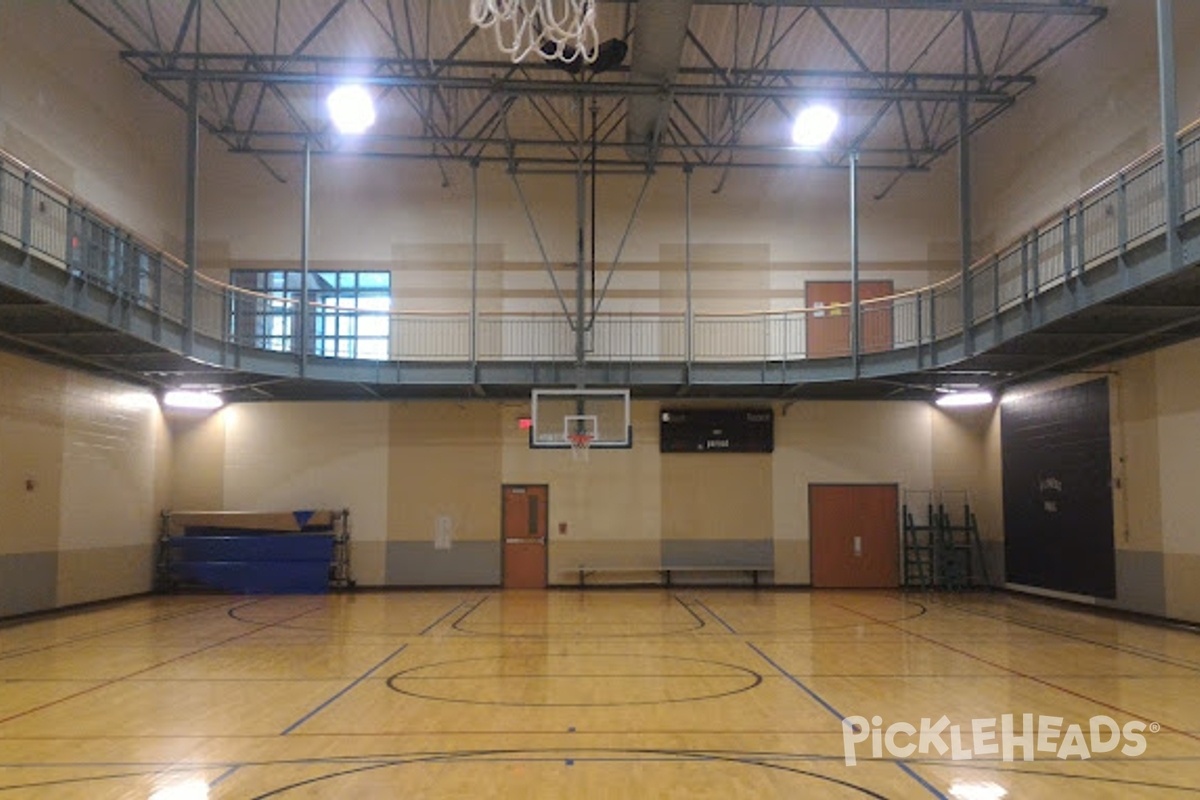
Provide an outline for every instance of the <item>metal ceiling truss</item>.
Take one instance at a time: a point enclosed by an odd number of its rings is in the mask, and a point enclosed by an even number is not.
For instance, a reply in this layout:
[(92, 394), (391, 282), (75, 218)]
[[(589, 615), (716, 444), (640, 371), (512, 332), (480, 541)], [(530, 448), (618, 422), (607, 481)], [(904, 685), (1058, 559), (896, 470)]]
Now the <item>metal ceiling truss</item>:
[[(254, 4), (255, 12), (229, 0), (183, 0), (170, 6), (142, 0), (70, 0), (120, 44), (120, 57), (177, 106), (186, 108), (190, 83), (199, 86), (202, 125), (233, 151), (255, 155), (266, 163), (278, 156), (344, 152), (376, 157), (503, 163), (516, 170), (568, 170), (595, 146), (597, 166), (603, 172), (636, 172), (667, 165), (719, 169), (724, 176), (731, 168), (845, 167), (852, 152), (859, 154), (859, 168), (896, 174), (923, 171), (957, 145), (960, 106), (968, 108), (968, 130), (975, 131), (1008, 108), (1036, 82), (1035, 70), (1106, 17), (1106, 9), (1086, 0), (1071, 3), (997, 0), (696, 0), (679, 73), (667, 84), (636, 83), (627, 64), (600, 75), (567, 73), (556, 65), (539, 61), (517, 64), (491, 57), (490, 39), (477, 37), (461, 3), (429, 0), (331, 0), (301, 4)], [(321, 96), (348, 75), (372, 89), (387, 123), (351, 142), (337, 135), (323, 117)], [(847, 123), (833, 147), (821, 153), (799, 153), (786, 138), (792, 114), (809, 98), (839, 104)], [(645, 94), (666, 101), (659, 136), (644, 158), (628, 152), (620, 133), (629, 98)], [(589, 132), (569, 123), (581, 101), (595, 105), (600, 122)], [(346, 30), (374, 43), (369, 55), (342, 56)], [(625, 4), (625, 25), (636, 38), (636, 2), (601, 0), (606, 5)]]

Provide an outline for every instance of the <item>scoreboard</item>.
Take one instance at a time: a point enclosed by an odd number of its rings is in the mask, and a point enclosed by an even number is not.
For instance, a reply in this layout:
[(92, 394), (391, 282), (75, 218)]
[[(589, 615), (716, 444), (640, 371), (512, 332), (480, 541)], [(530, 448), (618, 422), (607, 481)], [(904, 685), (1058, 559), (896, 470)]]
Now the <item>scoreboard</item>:
[(707, 452), (770, 453), (774, 450), (773, 431), (773, 410), (769, 408), (743, 408), (733, 409), (688, 408), (684, 409), (665, 409), (661, 410), (660, 453)]

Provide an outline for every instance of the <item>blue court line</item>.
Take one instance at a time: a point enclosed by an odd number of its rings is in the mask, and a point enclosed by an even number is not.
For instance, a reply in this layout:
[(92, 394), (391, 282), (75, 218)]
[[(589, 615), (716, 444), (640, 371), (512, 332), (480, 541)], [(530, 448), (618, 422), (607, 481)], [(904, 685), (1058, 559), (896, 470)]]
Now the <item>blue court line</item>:
[(730, 632), (735, 634), (738, 632), (715, 612), (711, 609), (702, 601), (698, 599), (694, 599), (693, 602), (699, 606)]
[(406, 642), (368, 670), (350, 684), (323, 702), (287, 728), (280, 734), (286, 736), (365, 680), (374, 672), (405, 649), (408, 646)]
[(425, 628), (418, 635), (423, 636), (464, 605), (467, 601), (463, 600), (439, 617)]
[(242, 765), (237, 765), (229, 768), (207, 785), (210, 789), (215, 787), (238, 771)]
[[(797, 678), (788, 672), (753, 643), (747, 642), (748, 646), (780, 673), (803, 691), (841, 722), (845, 720), (845, 716)], [(933, 795), (941, 800), (949, 800), (946, 796), (902, 761), (893, 761), (894, 764), (920, 784)]]

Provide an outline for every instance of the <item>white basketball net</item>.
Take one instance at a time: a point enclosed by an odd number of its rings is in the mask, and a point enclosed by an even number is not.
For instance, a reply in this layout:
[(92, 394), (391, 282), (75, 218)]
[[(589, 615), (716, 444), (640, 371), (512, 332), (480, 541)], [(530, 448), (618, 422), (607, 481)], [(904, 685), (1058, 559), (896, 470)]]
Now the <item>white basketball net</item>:
[[(494, 28), (498, 46), (515, 63), (521, 61), (532, 52), (547, 60), (559, 60), (570, 63), (580, 59), (589, 64), (594, 62), (598, 53), (599, 42), (595, 21), (595, 0), (471, 0), (470, 17), (472, 23), (482, 29)], [(548, 43), (552, 46), (542, 49)]]

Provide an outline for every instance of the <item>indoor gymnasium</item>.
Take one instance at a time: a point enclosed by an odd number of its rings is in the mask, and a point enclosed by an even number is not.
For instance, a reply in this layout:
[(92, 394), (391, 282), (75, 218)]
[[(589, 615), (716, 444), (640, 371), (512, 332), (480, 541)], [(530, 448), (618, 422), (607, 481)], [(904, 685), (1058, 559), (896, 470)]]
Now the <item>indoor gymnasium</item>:
[(0, 0), (0, 797), (171, 800), (246, 798), (1174, 798), (1200, 795), (1200, 56), (1200, 4), (1192, 0)]

